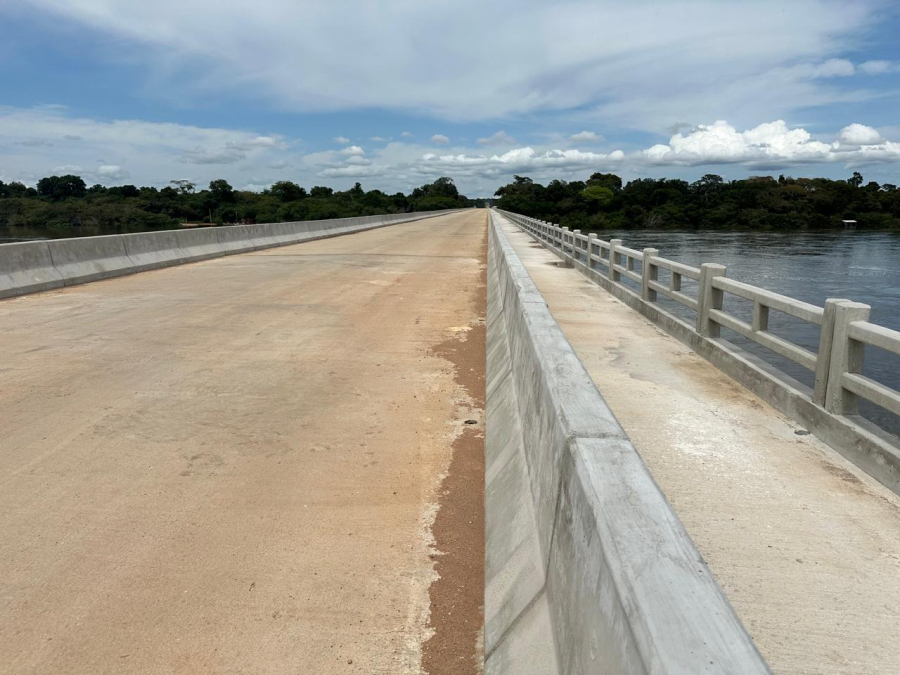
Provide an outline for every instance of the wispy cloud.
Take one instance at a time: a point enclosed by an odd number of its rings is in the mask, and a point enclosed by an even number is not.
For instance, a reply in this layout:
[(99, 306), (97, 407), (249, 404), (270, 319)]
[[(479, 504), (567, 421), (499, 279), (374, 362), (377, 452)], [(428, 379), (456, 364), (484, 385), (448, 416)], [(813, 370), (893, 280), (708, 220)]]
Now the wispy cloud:
[(443, 145), (446, 145), (450, 143), (450, 139), (446, 135), (440, 134), (434, 134), (430, 139), (432, 143)]
[[(107, 121), (69, 115), (66, 109), (59, 107), (14, 108), (0, 106), (0, 167), (7, 176), (30, 182), (65, 166), (78, 168), (78, 173), (104, 183), (115, 183), (131, 178), (146, 184), (165, 184), (172, 177), (183, 173), (186, 165), (195, 167), (194, 181), (221, 177), (221, 170), (237, 171), (243, 166), (247, 170), (286, 158), (278, 156), (290, 154), (291, 143), (282, 137), (228, 129), (135, 120), (117, 120)], [(7, 150), (23, 137), (31, 140), (26, 153)], [(115, 161), (96, 161), (99, 156)]]
[(860, 72), (871, 75), (879, 75), (900, 72), (900, 63), (883, 60), (872, 60), (861, 63), (858, 68)]
[(591, 131), (585, 130), (570, 136), (570, 140), (577, 143), (597, 143), (605, 140), (603, 136)]
[[(386, 0), (376, 6), (360, 0), (333, 5), (286, 4), (277, 0), (254, 0), (251, 12), (245, 2), (161, 0), (153, 3), (125, 3), (107, 0), (17, 0), (17, 6), (62, 18), (118, 39), (104, 42), (115, 59), (126, 45), (131, 59), (144, 62), (151, 73), (147, 82), (180, 96), (206, 96), (210, 90), (255, 97), (256, 101), (299, 112), (378, 108), (408, 111), (449, 120), (487, 120), (534, 113), (572, 111), (603, 121), (656, 131), (685, 120), (693, 124), (714, 115), (745, 122), (783, 116), (799, 108), (842, 100), (847, 87), (837, 83), (860, 72), (872, 75), (891, 70), (883, 61), (868, 61), (857, 66), (843, 57), (878, 20), (880, 5), (873, 0), (733, 0), (674, 0), (668, 3), (564, 0), (550, 4), (536, 0), (485, 3), (474, 0), (411, 4), (403, 0)], [(878, 94), (861, 87), (853, 94), (864, 99)], [(431, 35), (424, 47), (418, 36)]]
[(477, 144), (485, 146), (505, 146), (514, 145), (518, 142), (502, 130), (500, 130), (490, 136), (477, 139)]

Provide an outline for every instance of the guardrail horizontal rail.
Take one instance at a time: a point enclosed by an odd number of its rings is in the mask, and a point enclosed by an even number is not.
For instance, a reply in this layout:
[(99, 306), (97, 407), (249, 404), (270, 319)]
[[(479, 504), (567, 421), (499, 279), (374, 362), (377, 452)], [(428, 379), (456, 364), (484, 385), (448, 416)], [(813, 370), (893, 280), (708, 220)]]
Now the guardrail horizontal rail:
[[(900, 356), (900, 332), (868, 322), (870, 306), (844, 299), (830, 299), (821, 307), (726, 277), (725, 266), (706, 263), (697, 268), (661, 256), (658, 249), (649, 248), (641, 251), (624, 246), (619, 238), (606, 241), (593, 234), (586, 234), (517, 214), (502, 212), (507, 218), (554, 250), (571, 266), (577, 265), (598, 275), (626, 298), (663, 315), (693, 336), (721, 343), (728, 343), (720, 335), (720, 328), (725, 328), (815, 374), (814, 385), (808, 396), (809, 402), (833, 415), (858, 418), (859, 398), (868, 401), (900, 417), (900, 392), (861, 374), (866, 346), (876, 347)], [(817, 353), (768, 331), (770, 310), (777, 311), (818, 328), (819, 344)], [(873, 466), (888, 465), (887, 477), (876, 471), (872, 474), (900, 493), (900, 451), (896, 437), (885, 435), (887, 444), (878, 448), (887, 448), (881, 459), (863, 462)], [(752, 323), (748, 323), (730, 314), (725, 308), (725, 293), (753, 303)], [(696, 323), (692, 326), (679, 317), (666, 313), (657, 303), (658, 294), (696, 313)], [(697, 298), (681, 290), (684, 277), (698, 283)], [(669, 271), (668, 285), (659, 280), (659, 269)], [(799, 384), (782, 371), (780, 377), (792, 387)], [(641, 287), (640, 295), (622, 281), (637, 282)], [(641, 261), (641, 272), (635, 270), (635, 261)]]

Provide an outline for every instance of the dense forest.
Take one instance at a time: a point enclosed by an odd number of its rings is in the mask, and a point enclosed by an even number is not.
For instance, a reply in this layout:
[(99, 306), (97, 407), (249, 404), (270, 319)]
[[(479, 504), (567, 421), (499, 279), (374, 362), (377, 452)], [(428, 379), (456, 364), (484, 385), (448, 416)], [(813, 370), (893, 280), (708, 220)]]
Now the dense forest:
[(458, 208), (476, 204), (459, 193), (452, 179), (444, 177), (414, 190), (408, 195), (398, 193), (390, 195), (378, 190), (364, 191), (359, 183), (347, 191), (335, 191), (331, 188), (318, 186), (306, 189), (290, 181), (279, 181), (261, 193), (235, 190), (224, 180), (213, 180), (206, 189), (198, 190), (196, 185), (186, 180), (172, 181), (170, 185), (161, 189), (128, 185), (109, 187), (98, 185), (90, 187), (77, 175), (43, 177), (34, 188), (17, 182), (7, 183), (0, 181), (0, 236), (11, 238), (85, 236), (177, 228), (183, 223), (224, 224), (282, 222)]
[[(900, 229), (900, 190), (894, 184), (868, 182), (856, 171), (847, 181), (820, 178), (756, 177), (728, 182), (710, 173), (692, 183), (677, 179), (635, 179), (626, 184), (615, 174), (593, 173), (587, 181), (552, 181), (545, 186), (520, 176), (496, 191), (495, 206), (581, 230), (643, 228), (780, 229), (823, 229), (841, 227), (847, 219), (866, 229)], [(481, 206), (485, 202), (461, 196), (452, 179), (444, 177), (414, 190), (408, 195), (363, 189), (359, 183), (344, 192), (317, 185), (308, 190), (290, 181), (280, 181), (261, 192), (235, 190), (224, 180), (213, 180), (205, 190), (183, 179), (161, 189), (153, 187), (87, 185), (79, 176), (67, 175), (42, 178), (35, 187), (0, 181), (0, 237), (16, 238), (81, 236), (176, 228), (185, 223), (216, 224), (281, 222)]]
[(555, 180), (544, 186), (517, 175), (513, 182), (498, 189), (495, 205), (507, 210), (576, 229), (589, 230), (636, 228), (661, 229), (667, 228), (756, 229), (821, 229), (843, 227), (843, 220), (856, 220), (859, 228), (874, 229), (900, 228), (900, 190), (893, 184), (865, 183), (862, 175), (855, 171), (849, 180), (833, 180), (822, 178), (757, 177), (727, 182), (717, 175), (708, 174), (691, 184), (683, 180), (642, 178), (624, 184), (615, 174), (594, 173), (586, 182)]

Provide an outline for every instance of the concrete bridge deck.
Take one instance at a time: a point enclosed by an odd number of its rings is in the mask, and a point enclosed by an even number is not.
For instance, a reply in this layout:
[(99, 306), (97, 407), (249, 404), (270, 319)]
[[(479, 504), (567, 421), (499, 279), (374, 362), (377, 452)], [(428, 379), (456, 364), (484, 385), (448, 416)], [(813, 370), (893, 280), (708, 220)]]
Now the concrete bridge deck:
[(900, 498), (810, 435), (797, 435), (804, 431), (677, 341), (573, 270), (559, 267), (558, 259), (501, 216), (495, 215), (571, 344), (669, 500), (774, 672), (809, 675), (827, 673), (900, 673), (900, 505)]
[(483, 392), (485, 211), (473, 211), (320, 241), (219, 259), (0, 301), (0, 671), (14, 673), (418, 673), (422, 665), (432, 674), (476, 672), (481, 599), (483, 431), (463, 421), (480, 418)]

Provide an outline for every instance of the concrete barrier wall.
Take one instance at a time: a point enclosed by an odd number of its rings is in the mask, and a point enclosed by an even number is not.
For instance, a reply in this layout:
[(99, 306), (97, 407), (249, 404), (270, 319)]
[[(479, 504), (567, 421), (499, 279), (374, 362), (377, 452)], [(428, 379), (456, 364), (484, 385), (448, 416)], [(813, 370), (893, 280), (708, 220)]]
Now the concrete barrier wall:
[(214, 228), (203, 228), (201, 229), (181, 230), (175, 231), (176, 242), (185, 256), (184, 262), (194, 262), (222, 256), (225, 254), (220, 244)]
[(449, 214), (456, 211), (434, 211), (408, 214), (391, 214), (342, 219), (176, 230), (5, 244), (0, 244), (0, 299), (89, 282), (163, 267), (318, 239), (405, 222)]
[(122, 235), (126, 253), (133, 264), (133, 271), (136, 272), (164, 267), (184, 262), (185, 254), (182, 250), (178, 241), (176, 231), (160, 231)]
[(135, 269), (135, 265), (128, 256), (125, 248), (124, 235), (110, 235), (93, 237), (50, 240), (48, 244), (53, 264), (66, 286), (100, 280), (130, 273)]
[(48, 243), (44, 241), (5, 244), (0, 247), (0, 298), (54, 289), (64, 286), (63, 280), (53, 265)]
[(246, 226), (238, 225), (234, 226), (216, 227), (214, 229), (220, 246), (226, 255), (245, 253), (262, 248), (253, 240), (253, 234), (259, 230), (254, 230), (255, 226)]
[(770, 672), (694, 545), (549, 312), (544, 301), (499, 227), (492, 222), (490, 231), (487, 365), (485, 671), (492, 675), (699, 673), (757, 674)]

